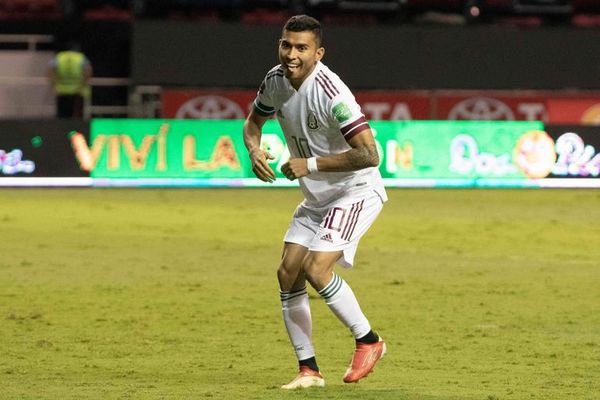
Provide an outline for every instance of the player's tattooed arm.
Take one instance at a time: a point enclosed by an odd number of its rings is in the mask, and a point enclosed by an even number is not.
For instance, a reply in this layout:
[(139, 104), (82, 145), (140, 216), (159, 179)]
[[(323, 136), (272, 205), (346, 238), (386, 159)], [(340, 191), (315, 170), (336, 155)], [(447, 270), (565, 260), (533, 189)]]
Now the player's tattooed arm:
[(367, 128), (351, 138), (348, 142), (352, 148), (345, 152), (335, 155), (323, 157), (317, 159), (318, 171), (353, 171), (371, 167), (377, 167), (379, 164), (379, 157), (375, 141), (371, 130)]
[(348, 166), (352, 170), (356, 170), (371, 167), (376, 167), (379, 163), (379, 157), (376, 146), (373, 142), (373, 144), (365, 144), (354, 148), (342, 154), (345, 156)]
[[(370, 129), (366, 129), (353, 137), (348, 142), (352, 148), (345, 152), (339, 154), (322, 157), (316, 159), (318, 171), (330, 172), (353, 171), (371, 167), (377, 167), (379, 164), (379, 158), (376, 145)], [(308, 167), (308, 160), (304, 158), (291, 158), (288, 162), (283, 165), (281, 171), (288, 179), (293, 180), (310, 174)]]

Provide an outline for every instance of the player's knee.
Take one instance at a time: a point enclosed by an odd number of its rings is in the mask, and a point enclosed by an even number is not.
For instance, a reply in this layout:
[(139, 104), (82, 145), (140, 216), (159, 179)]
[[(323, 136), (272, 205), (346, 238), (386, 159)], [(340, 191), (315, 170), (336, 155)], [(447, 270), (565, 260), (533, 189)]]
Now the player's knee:
[(326, 272), (327, 266), (321, 262), (315, 257), (309, 255), (303, 260), (302, 268), (309, 281), (313, 282), (319, 279), (322, 274)]
[(280, 284), (285, 283), (289, 274), (286, 270), (281, 264), (277, 270), (277, 277)]
[(300, 267), (288, 262), (284, 259), (280, 264), (277, 271), (277, 275), (280, 286), (282, 290), (289, 290), (292, 286), (297, 278), (300, 271)]
[(314, 262), (311, 258), (307, 257), (304, 261), (302, 265), (302, 269), (305, 274), (309, 279), (313, 277), (316, 272), (318, 268)]

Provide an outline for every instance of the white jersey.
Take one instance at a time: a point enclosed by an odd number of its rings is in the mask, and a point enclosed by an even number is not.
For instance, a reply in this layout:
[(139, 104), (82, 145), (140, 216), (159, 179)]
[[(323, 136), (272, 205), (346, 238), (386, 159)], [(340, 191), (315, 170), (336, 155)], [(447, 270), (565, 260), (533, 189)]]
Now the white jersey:
[[(323, 157), (342, 153), (352, 149), (347, 141), (370, 126), (351, 92), (338, 76), (319, 61), (311, 73), (305, 80), (297, 92), (285, 76), (281, 66), (274, 67), (267, 74), (258, 92), (254, 105), (255, 112), (263, 116), (270, 116), (276, 114), (284, 134), (292, 158)], [(383, 201), (387, 200), (380, 173), (377, 168), (373, 167), (356, 171), (342, 172), (317, 172), (298, 179), (307, 203), (314, 206), (323, 206), (341, 197), (369, 190), (375, 190)]]

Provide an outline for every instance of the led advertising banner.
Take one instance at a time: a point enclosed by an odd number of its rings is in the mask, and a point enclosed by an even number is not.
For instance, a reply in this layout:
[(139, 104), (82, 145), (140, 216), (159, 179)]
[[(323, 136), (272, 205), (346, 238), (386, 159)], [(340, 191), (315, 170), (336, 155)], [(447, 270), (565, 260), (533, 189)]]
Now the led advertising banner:
[(556, 159), (549, 177), (552, 178), (600, 178), (600, 126), (562, 125), (551, 125), (546, 127), (546, 130), (555, 143), (554, 148), (556, 155)]
[(90, 171), (93, 178), (251, 178), (251, 169), (242, 138), (242, 120), (207, 120), (203, 121), (157, 120), (96, 119), (91, 122), (91, 142), (87, 147), (84, 143), (78, 149), (78, 157), (83, 169)]
[[(274, 157), (270, 164), (279, 179), (273, 184), (263, 183), (254, 177), (242, 137), (243, 120), (156, 120), (98, 119), (92, 121), (90, 135), (85, 134), (86, 123), (73, 121), (0, 123), (0, 186), (72, 186), (191, 186), (195, 187), (296, 186), (298, 181), (289, 181), (280, 172), (282, 165), (289, 160), (289, 151), (278, 122), (270, 119), (264, 126), (262, 144)], [(600, 131), (594, 126), (544, 126), (541, 122), (495, 121), (372, 121), (371, 125), (380, 155), (380, 171), (387, 187), (600, 187)], [(69, 134), (74, 127), (80, 129)]]
[[(371, 121), (381, 158), (380, 172), (393, 185), (427, 185), (442, 186), (446, 184), (472, 186), (479, 180), (495, 180), (489, 184), (528, 186), (527, 180), (549, 177), (557, 158), (553, 140), (544, 130), (541, 122), (494, 121), (407, 121), (403, 122)], [(84, 170), (88, 170), (93, 178), (107, 179), (250, 179), (243, 185), (256, 183), (242, 139), (242, 120), (207, 120), (203, 121), (98, 119), (93, 121), (90, 142), (77, 147), (77, 157)], [(270, 165), (277, 173), (279, 185), (290, 185), (280, 172), (281, 167), (289, 158), (289, 152), (277, 120), (268, 120), (263, 129), (263, 145), (274, 157)], [(201, 184), (200, 180), (189, 184)]]
[(384, 156), (380, 170), (385, 178), (450, 179), (478, 179), (485, 178), (508, 179), (541, 178), (540, 159), (531, 157), (522, 161), (521, 153), (528, 154), (533, 151), (537, 152), (536, 147), (527, 147), (526, 142), (531, 135), (543, 134), (543, 124), (536, 122), (489, 122), (457, 121), (453, 122), (443, 121), (415, 121), (403, 123), (373, 123)]
[(14, 121), (0, 121), (0, 179), (34, 177), (56, 178), (61, 177), (84, 177), (90, 174), (81, 170), (72, 150), (68, 137), (69, 132), (74, 130), (88, 132), (88, 123), (80, 120), (30, 120), (26, 121), (16, 120)]

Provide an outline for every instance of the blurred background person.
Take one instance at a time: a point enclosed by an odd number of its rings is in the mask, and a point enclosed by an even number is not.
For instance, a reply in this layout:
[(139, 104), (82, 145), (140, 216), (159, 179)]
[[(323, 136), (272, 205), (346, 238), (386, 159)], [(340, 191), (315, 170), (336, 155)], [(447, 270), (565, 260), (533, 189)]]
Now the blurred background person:
[(92, 66), (89, 60), (81, 51), (79, 44), (75, 42), (70, 42), (65, 50), (59, 51), (52, 60), (48, 69), (48, 76), (54, 93), (56, 97), (56, 116), (59, 118), (82, 118), (84, 108), (85, 100), (89, 98), (91, 93), (90, 80), (93, 74)]

